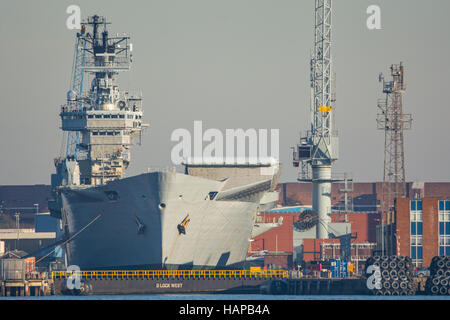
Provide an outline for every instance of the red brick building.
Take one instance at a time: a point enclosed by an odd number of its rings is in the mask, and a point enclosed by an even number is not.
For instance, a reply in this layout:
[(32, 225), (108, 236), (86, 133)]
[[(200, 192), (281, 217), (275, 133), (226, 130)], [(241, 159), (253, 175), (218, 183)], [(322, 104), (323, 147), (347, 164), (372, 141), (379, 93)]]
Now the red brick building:
[[(353, 182), (353, 191), (349, 196), (353, 198), (354, 211), (360, 212), (378, 211), (377, 207), (380, 203), (382, 191), (382, 182)], [(305, 183), (293, 182), (291, 183), (280, 183), (277, 188), (280, 194), (279, 199), (279, 204), (283, 206), (308, 205), (312, 205), (312, 183)], [(424, 183), (410, 182), (406, 182), (406, 198), (425, 198), (429, 197), (441, 199), (450, 197), (450, 182), (428, 182)], [(345, 185), (342, 183), (332, 183), (332, 205), (342, 204), (343, 194), (340, 190)]]
[[(406, 198), (397, 200), (397, 213), (393, 224), (385, 226), (385, 231), (389, 237), (385, 245), (391, 249), (391, 254), (398, 254), (410, 256), (417, 265), (428, 265), (433, 256), (444, 254), (450, 255), (450, 201), (448, 201), (448, 211), (446, 211), (447, 202), (442, 199), (450, 198), (450, 183), (445, 182), (435, 183), (425, 183), (407, 182)], [(352, 199), (355, 212), (348, 214), (348, 221), (351, 225), (352, 238), (351, 253), (352, 260), (362, 262), (376, 250), (380, 250), (380, 243), (376, 248), (377, 238), (379, 243), (381, 238), (377, 231), (380, 225), (380, 206), (382, 185), (381, 181), (371, 183), (353, 183), (353, 191), (349, 195)], [(272, 222), (283, 216), (283, 225), (273, 229), (255, 238), (250, 247), (250, 251), (257, 251), (266, 250), (270, 253), (289, 254), (294, 252), (293, 223), (298, 219), (300, 212), (284, 212), (280, 213), (261, 213), (261, 220), (265, 222)], [(308, 183), (280, 183), (276, 189), (280, 192), (279, 205), (284, 206), (310, 206), (312, 202), (312, 185)], [(340, 253), (340, 243), (338, 239), (303, 239), (303, 261), (322, 260), (330, 258), (338, 258)], [(344, 187), (343, 183), (332, 183), (332, 204), (336, 210), (343, 202), (343, 193), (339, 191)], [(345, 216), (341, 213), (331, 213), (332, 222), (345, 222)], [(421, 198), (422, 210), (411, 210), (411, 202)], [(414, 205), (418, 208), (418, 204), (414, 201)]]
[[(397, 199), (396, 206), (395, 229), (395, 234), (390, 241), (390, 245), (395, 245), (398, 254), (403, 255), (410, 256), (416, 266), (429, 266), (433, 257), (439, 255), (445, 255), (450, 256), (450, 200), (434, 198), (426, 198), (418, 199), (403, 198)], [(434, 191), (438, 194), (438, 189)]]
[[(300, 211), (298, 208), (292, 208), (292, 212), (285, 208), (286, 212), (265, 212), (260, 214), (258, 221), (266, 223), (274, 222), (283, 216), (283, 222), (281, 226), (272, 229), (254, 238), (250, 245), (249, 254), (254, 254), (266, 250), (270, 256), (282, 255), (284, 256), (289, 255), (294, 256), (294, 229), (293, 224), (299, 219)], [(376, 237), (375, 230), (376, 226), (379, 222), (379, 215), (375, 213), (349, 213), (347, 217), (348, 221), (351, 225), (352, 236), (351, 245), (351, 255), (353, 263), (365, 261), (371, 254), (376, 245), (375, 243)], [(340, 257), (340, 239), (303, 239), (302, 250), (302, 261), (314, 261), (332, 259), (336, 259)], [(331, 213), (332, 222), (343, 222), (345, 218), (344, 214), (340, 213)]]

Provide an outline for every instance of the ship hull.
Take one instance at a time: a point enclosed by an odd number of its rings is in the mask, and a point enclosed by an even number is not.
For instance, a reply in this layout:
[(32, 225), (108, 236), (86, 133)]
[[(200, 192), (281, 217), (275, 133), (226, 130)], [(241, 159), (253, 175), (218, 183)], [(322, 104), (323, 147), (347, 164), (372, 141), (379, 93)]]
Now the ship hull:
[[(66, 245), (67, 265), (77, 265), (82, 269), (160, 269), (241, 268), (246, 257), (254, 221), (258, 206), (257, 202), (215, 200), (214, 195), (220, 192), (224, 185), (223, 182), (172, 172), (153, 172), (109, 182), (105, 185), (87, 188), (75, 187), (66, 188), (61, 191), (62, 206), (61, 211), (67, 237), (74, 237)], [(188, 222), (180, 228), (183, 221)]]

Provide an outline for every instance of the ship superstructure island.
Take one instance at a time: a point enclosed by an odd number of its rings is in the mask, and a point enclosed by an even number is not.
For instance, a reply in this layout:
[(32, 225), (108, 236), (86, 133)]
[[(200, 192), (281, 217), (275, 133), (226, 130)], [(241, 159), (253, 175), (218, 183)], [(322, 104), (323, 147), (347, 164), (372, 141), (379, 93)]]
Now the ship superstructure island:
[[(132, 47), (128, 36), (119, 36), (111, 37), (106, 29), (107, 23), (103, 17), (92, 16), (83, 26), (77, 38), (72, 88), (67, 95), (67, 103), (61, 107), (62, 130), (67, 133), (66, 159), (57, 159), (57, 166), (59, 170), (65, 170), (66, 174), (59, 175), (67, 184), (78, 185), (100, 185), (112, 180), (123, 178), (124, 171), (130, 162), (130, 148), (134, 138), (141, 135), (143, 131), (148, 125), (142, 123), (142, 95), (131, 95), (127, 92), (120, 91), (115, 78), (121, 71), (129, 71), (132, 57), (131, 53)], [(92, 78), (91, 85), (87, 93), (83, 95), (83, 82), (88, 82), (83, 78), (89, 74)], [(92, 33), (87, 33), (87, 26), (92, 27)]]
[[(64, 243), (66, 265), (77, 265), (82, 269), (146, 268), (161, 269), (220, 268), (241, 267), (246, 258), (250, 239), (256, 235), (278, 225), (278, 223), (254, 225), (259, 210), (274, 207), (279, 195), (275, 190), (280, 171), (278, 160), (242, 164), (228, 163), (184, 161), (185, 170), (182, 174), (174, 169), (153, 170), (131, 177), (125, 177), (124, 173), (130, 162), (130, 151), (132, 146), (140, 142), (147, 125), (142, 122), (143, 112), (141, 95), (122, 92), (115, 81), (119, 73), (130, 70), (132, 45), (128, 36), (110, 36), (107, 28), (109, 24), (104, 17), (92, 16), (85, 21), (77, 34), (71, 88), (67, 95), (67, 103), (61, 107), (60, 115), (66, 143), (65, 154), (55, 159), (56, 173), (52, 175), (52, 199), (48, 201), (51, 214), (61, 220), (60, 240)], [(83, 84), (91, 82), (89, 88)]]

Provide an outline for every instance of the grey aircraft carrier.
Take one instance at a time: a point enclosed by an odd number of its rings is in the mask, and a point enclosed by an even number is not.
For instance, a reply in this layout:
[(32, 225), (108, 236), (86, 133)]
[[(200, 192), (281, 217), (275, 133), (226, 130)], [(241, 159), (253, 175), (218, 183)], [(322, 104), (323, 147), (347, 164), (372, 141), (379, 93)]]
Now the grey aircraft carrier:
[[(76, 39), (72, 87), (67, 96), (67, 103), (61, 107), (60, 115), (66, 143), (65, 154), (55, 159), (56, 173), (52, 175), (52, 198), (48, 203), (52, 215), (61, 219), (60, 239), (64, 244), (65, 260), (67, 265), (77, 265), (82, 269), (182, 269), (243, 267), (251, 238), (279, 224), (276, 223), (254, 226), (258, 211), (274, 207), (279, 195), (275, 190), (281, 165), (275, 159), (251, 164), (214, 163), (194, 162), (186, 159), (183, 172), (178, 172), (174, 169), (152, 170), (136, 176), (124, 177), (124, 171), (130, 163), (130, 148), (139, 142), (148, 125), (143, 123), (142, 96), (120, 91), (115, 79), (119, 73), (130, 69), (132, 57), (132, 45), (128, 36), (110, 36), (107, 29), (109, 23), (101, 16), (91, 16), (83, 23)], [(92, 79), (89, 88), (82, 87), (88, 79)]]

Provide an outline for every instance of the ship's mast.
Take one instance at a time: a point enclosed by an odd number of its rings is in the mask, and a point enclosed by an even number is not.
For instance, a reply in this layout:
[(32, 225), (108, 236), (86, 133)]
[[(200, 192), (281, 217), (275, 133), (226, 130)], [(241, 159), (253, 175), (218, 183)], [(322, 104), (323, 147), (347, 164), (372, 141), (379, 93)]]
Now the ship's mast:
[[(115, 77), (121, 72), (130, 70), (132, 45), (129, 36), (125, 35), (110, 36), (107, 27), (108, 23), (104, 17), (94, 15), (82, 23), (82, 27), (77, 36), (75, 57), (72, 80), (72, 87), (67, 96), (67, 103), (61, 107), (62, 130), (68, 133), (66, 152), (66, 157), (54, 160), (58, 173), (55, 181), (57, 185), (100, 185), (112, 180), (121, 178), (130, 161), (130, 148), (136, 136), (141, 136), (143, 131), (148, 125), (142, 123), (142, 98), (140, 94), (134, 95), (119, 90)], [(84, 82), (91, 80), (90, 87), (84, 91)]]
[[(83, 93), (84, 75), (84, 71), (83, 67), (85, 66), (86, 58), (86, 49), (87, 45), (86, 36), (86, 29), (85, 24), (82, 29), (77, 34), (77, 39), (75, 45), (75, 51), (71, 83), (71, 90), (68, 94), (74, 97), (79, 96)], [(67, 136), (66, 151), (66, 158), (73, 158), (77, 159), (78, 155), (78, 145), (80, 137), (79, 131), (66, 131)], [(81, 102), (73, 101), (75, 100), (68, 96), (68, 103), (72, 104), (81, 109)]]
[[(313, 183), (313, 209), (318, 215), (319, 221), (316, 234), (317, 238), (328, 238), (331, 208), (331, 188), (332, 178), (331, 171), (333, 162), (338, 158), (338, 135), (333, 129), (334, 98), (331, 47), (331, 41), (332, 27), (331, 23), (332, 13), (332, 0), (315, 0), (314, 52), (311, 61), (311, 119), (310, 128), (302, 138), (294, 151), (294, 166), (298, 167), (301, 161), (303, 171), (299, 181), (309, 181)], [(306, 171), (310, 165), (312, 170), (312, 177)]]

